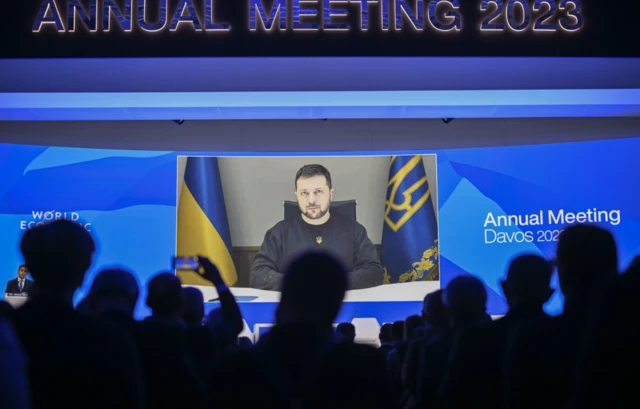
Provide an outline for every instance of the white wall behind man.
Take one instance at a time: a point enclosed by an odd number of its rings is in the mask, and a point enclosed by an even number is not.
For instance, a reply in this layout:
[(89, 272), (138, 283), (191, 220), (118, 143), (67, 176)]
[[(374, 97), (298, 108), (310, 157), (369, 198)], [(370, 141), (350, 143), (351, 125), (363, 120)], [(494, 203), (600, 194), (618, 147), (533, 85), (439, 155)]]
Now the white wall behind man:
[[(295, 200), (294, 191), (294, 177), (299, 168), (308, 163), (320, 163), (331, 172), (333, 187), (335, 191), (334, 200), (357, 200), (357, 217), (359, 222), (364, 225), (373, 244), (380, 244), (382, 232), (390, 157), (385, 155), (375, 157), (269, 157), (219, 158), (219, 164), (232, 242), (234, 246), (260, 246), (266, 231), (283, 218), (283, 200)], [(434, 155), (425, 155), (423, 158), (432, 196), (434, 209), (437, 213), (437, 192), (436, 163)], [(186, 163), (185, 156), (178, 159), (178, 184), (180, 189)]]

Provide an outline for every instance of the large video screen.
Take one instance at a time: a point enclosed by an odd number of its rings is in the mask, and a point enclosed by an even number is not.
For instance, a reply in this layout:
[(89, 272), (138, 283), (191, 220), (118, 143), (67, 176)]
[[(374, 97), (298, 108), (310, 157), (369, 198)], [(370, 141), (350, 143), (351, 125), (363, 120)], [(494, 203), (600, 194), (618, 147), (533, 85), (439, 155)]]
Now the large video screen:
[[(129, 151), (8, 145), (0, 145), (0, 241), (0, 283), (14, 279), (23, 261), (17, 245), (23, 232), (41, 222), (58, 218), (74, 219), (92, 233), (98, 246), (93, 265), (75, 299), (83, 298), (98, 270), (115, 264), (134, 270), (142, 287), (155, 273), (172, 270), (171, 260), (174, 255), (206, 254), (213, 258), (239, 300), (248, 325), (272, 322), (274, 309), (279, 296), (277, 274), (281, 274), (289, 257), (310, 247), (334, 252), (348, 268), (353, 282), (339, 320), (374, 319), (383, 324), (419, 312), (423, 296), (461, 274), (473, 274), (484, 280), (489, 295), (488, 312), (494, 315), (505, 314), (507, 307), (499, 284), (511, 259), (521, 253), (534, 253), (553, 257), (560, 230), (574, 223), (591, 222), (610, 228), (618, 241), (621, 269), (640, 251), (639, 163), (640, 138), (563, 144), (428, 151), (400, 154), (389, 152), (379, 156), (339, 155), (309, 157), (214, 156), (207, 152)], [(217, 298), (213, 287), (195, 273), (177, 271), (184, 284), (200, 287), (209, 301)], [(545, 308), (553, 314), (561, 310), (562, 300), (558, 290)], [(148, 313), (142, 293), (137, 311), (139, 318)], [(322, 168), (330, 173), (329, 184)]]
[[(235, 285), (237, 295), (255, 301), (277, 301), (280, 283), (290, 261), (302, 252), (316, 250), (331, 253), (342, 262), (349, 274), (350, 289), (346, 301), (420, 301), (425, 294), (439, 288), (439, 252), (438, 247), (436, 155), (421, 155), (338, 157), (251, 157), (239, 158), (178, 156), (177, 217), (177, 253), (182, 256), (201, 254), (215, 254), (220, 269), (228, 284)], [(177, 271), (183, 283), (200, 286), (205, 295), (215, 293), (211, 285), (195, 272)], [(323, 277), (310, 277), (320, 281)]]

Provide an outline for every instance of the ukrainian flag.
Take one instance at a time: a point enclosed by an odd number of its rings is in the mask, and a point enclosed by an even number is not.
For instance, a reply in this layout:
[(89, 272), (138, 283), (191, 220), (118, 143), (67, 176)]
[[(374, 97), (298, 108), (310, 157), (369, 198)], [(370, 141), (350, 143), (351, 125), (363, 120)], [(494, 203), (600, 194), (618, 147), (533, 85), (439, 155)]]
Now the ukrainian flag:
[(439, 280), (439, 256), (437, 222), (422, 157), (420, 154), (413, 156), (395, 156), (391, 157), (382, 239), (381, 259), (384, 269), (384, 284), (402, 282)]
[[(189, 157), (187, 161), (183, 185), (179, 196), (177, 226), (177, 256), (191, 256), (200, 255), (208, 257), (218, 268), (227, 285), (234, 285), (237, 280), (237, 274), (231, 255), (232, 246), (217, 158), (211, 157)], [(204, 279), (197, 272), (178, 271), (178, 275), (183, 284), (200, 285), (213, 285), (210, 281)]]

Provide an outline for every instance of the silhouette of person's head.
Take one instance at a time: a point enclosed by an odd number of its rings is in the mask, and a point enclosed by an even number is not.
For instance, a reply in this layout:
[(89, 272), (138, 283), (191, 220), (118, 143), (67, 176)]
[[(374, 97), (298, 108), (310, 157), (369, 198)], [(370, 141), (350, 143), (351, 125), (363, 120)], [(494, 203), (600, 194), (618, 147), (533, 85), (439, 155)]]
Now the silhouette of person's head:
[(249, 338), (245, 336), (242, 336), (238, 338), (238, 347), (241, 349), (250, 349), (254, 347), (253, 343), (250, 338)]
[(327, 254), (319, 252), (309, 252), (298, 257), (288, 266), (282, 285), (281, 299), (276, 312), (276, 318), (277, 324), (309, 324), (314, 326), (330, 328), (336, 317), (341, 307), (348, 283), (345, 268), (338, 260)]
[(229, 331), (228, 326), (225, 325), (225, 318), (224, 313), (221, 307), (217, 307), (207, 313), (203, 320), (204, 325), (213, 333), (216, 335), (216, 344), (218, 348), (223, 348), (231, 347), (235, 344), (240, 342), (236, 332)]
[(148, 293), (146, 303), (151, 308), (153, 317), (160, 318), (165, 318), (176, 319), (180, 317), (183, 306), (182, 291), (180, 280), (174, 274), (168, 273), (161, 273), (152, 278), (148, 284)]
[(95, 278), (90, 289), (88, 298), (91, 304), (92, 310), (98, 313), (109, 311), (118, 311), (123, 312), (132, 317), (139, 295), (140, 288), (138, 283), (134, 276), (131, 272), (121, 268), (109, 268), (99, 272)]
[(383, 344), (391, 344), (393, 341), (393, 335), (392, 328), (394, 326), (390, 323), (386, 323), (382, 325), (382, 326), (379, 333), (379, 339), (382, 345)]
[(451, 325), (454, 329), (477, 322), (486, 316), (486, 311), (487, 293), (482, 281), (473, 276), (466, 275), (456, 277), (447, 285), (443, 295), (443, 300), (446, 307)]
[(393, 342), (396, 343), (400, 342), (404, 340), (404, 334), (405, 322), (401, 320), (393, 322), (392, 327), (392, 334)]
[(407, 318), (405, 322), (405, 331), (404, 338), (407, 340), (415, 338), (417, 335), (417, 330), (423, 327), (423, 322), (422, 318), (418, 315), (412, 315)]
[(356, 337), (356, 331), (355, 326), (351, 323), (339, 323), (336, 329), (336, 334), (340, 340), (353, 343)]
[(192, 287), (187, 287), (182, 290), (183, 292), (184, 307), (183, 312), (183, 320), (190, 325), (201, 325), (204, 317), (204, 298), (202, 293), (199, 289)]
[(91, 265), (95, 248), (95, 244), (92, 237), (80, 224), (67, 220), (57, 220), (52, 222), (46, 223), (26, 231), (22, 238), (20, 247), (25, 263), (35, 282), (38, 292), (64, 298), (70, 302), (74, 292), (83, 282), (86, 272)]
[(522, 307), (528, 307), (541, 308), (548, 300), (554, 291), (550, 287), (550, 282), (553, 270), (552, 263), (542, 257), (532, 254), (526, 254), (515, 257), (511, 262), (508, 269), (506, 279), (501, 281), (501, 285), (510, 309)]
[(617, 274), (618, 267), (617, 248), (615, 240), (610, 232), (597, 226), (580, 224), (564, 229), (560, 235), (556, 255), (556, 262), (560, 287), (566, 298), (565, 306), (576, 298), (581, 299), (601, 280)]
[(432, 333), (434, 332), (438, 333), (444, 331), (449, 327), (449, 323), (446, 309), (443, 302), (443, 290), (440, 289), (426, 295), (423, 302), (423, 306), (422, 317), (425, 323), (429, 328)]
[(630, 264), (630, 267), (633, 267), (640, 266), (640, 255), (636, 255), (632, 260)]

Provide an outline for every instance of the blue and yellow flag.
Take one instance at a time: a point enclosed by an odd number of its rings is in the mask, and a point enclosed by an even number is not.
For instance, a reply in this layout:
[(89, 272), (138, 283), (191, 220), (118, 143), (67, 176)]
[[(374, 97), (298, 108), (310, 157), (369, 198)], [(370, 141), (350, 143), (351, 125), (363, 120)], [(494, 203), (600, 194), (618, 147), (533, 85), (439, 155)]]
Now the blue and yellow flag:
[[(227, 285), (234, 285), (237, 280), (237, 274), (231, 255), (232, 246), (217, 158), (211, 157), (188, 157), (178, 205), (177, 233), (177, 256), (191, 256), (200, 255), (208, 257), (218, 268)], [(213, 285), (195, 272), (177, 271), (183, 284), (200, 285)]]
[(437, 222), (422, 156), (393, 156), (391, 159), (382, 238), (381, 261), (384, 267), (384, 284), (402, 282), (439, 280), (439, 256)]

